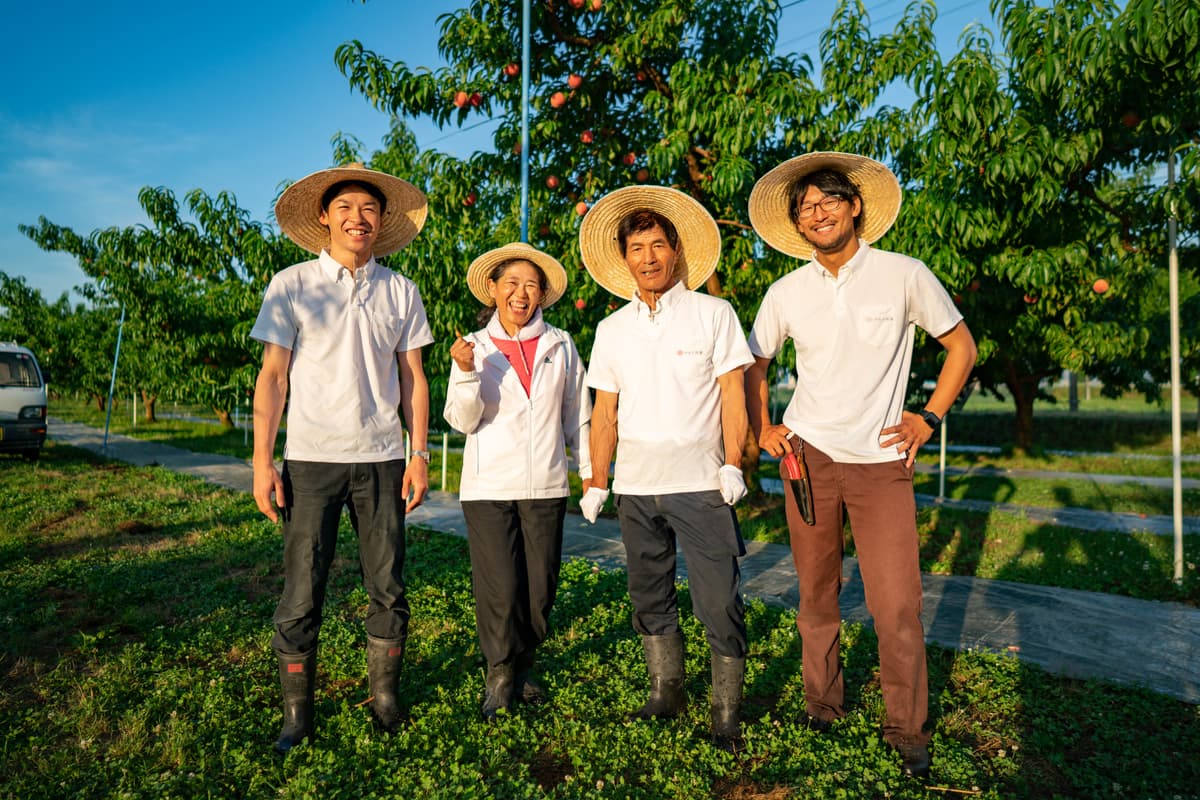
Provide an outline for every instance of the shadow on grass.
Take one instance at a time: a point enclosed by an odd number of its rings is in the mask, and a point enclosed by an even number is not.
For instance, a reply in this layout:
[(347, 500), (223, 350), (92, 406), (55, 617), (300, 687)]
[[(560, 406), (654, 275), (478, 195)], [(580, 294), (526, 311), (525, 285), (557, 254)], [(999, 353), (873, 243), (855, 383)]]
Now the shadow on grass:
[[(1200, 580), (1196, 579), (1194, 570), (1186, 570), (1183, 585), (1173, 583), (1173, 540), (1153, 534), (1082, 530), (1049, 523), (1034, 523), (1018, 515), (995, 511), (984, 513), (946, 508), (922, 509), (918, 515), (918, 528), (921, 539), (921, 571), (963, 576), (983, 575), (989, 579), (1085, 591), (1096, 591), (1142, 599), (1177, 602), (1200, 607)], [(1185, 552), (1195, 549), (1185, 542)]]

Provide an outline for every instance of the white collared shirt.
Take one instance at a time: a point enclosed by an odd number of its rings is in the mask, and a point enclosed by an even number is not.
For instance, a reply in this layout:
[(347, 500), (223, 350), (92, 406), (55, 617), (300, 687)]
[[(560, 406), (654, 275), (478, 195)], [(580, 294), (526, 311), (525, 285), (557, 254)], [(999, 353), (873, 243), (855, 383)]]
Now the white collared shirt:
[(859, 250), (835, 275), (813, 260), (775, 281), (765, 295), (750, 333), (749, 346), (756, 357), (774, 358), (788, 337), (795, 342), (797, 387), (782, 417), (784, 426), (838, 461), (853, 463), (881, 463), (899, 458), (895, 448), (882, 449), (880, 431), (899, 422), (905, 403), (916, 325), (936, 337), (948, 332), (963, 319), (942, 284), (922, 262), (903, 255), (874, 249), (859, 239)]
[(618, 441), (612, 491), (617, 494), (650, 495), (719, 490), (719, 470), (725, 459), (721, 422), (721, 393), (716, 378), (732, 370), (745, 368), (753, 360), (734, 310), (727, 301), (691, 291), (679, 282), (659, 298), (653, 313), (638, 296), (598, 324), (586, 381), (591, 388), (618, 394)]
[(323, 251), (318, 258), (286, 268), (272, 278), (250, 337), (291, 350), (285, 459), (339, 463), (376, 462), (404, 458), (404, 439), (398, 411), (401, 397), (397, 355), (433, 342), (419, 290), (412, 281), (371, 260), (353, 273)]

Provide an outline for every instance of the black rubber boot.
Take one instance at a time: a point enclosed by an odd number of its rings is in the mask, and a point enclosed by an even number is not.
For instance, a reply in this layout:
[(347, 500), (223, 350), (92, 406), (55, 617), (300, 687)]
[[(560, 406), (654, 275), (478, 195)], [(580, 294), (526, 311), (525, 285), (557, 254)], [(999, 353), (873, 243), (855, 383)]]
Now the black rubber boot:
[(677, 717), (687, 704), (683, 687), (684, 669), (684, 653), (682, 633), (674, 633), (658, 636), (642, 636), (650, 683), (649, 698), (642, 708), (628, 715), (629, 720), (667, 719)]
[(731, 753), (736, 753), (743, 749), (744, 743), (741, 736), (740, 723), (740, 710), (742, 701), (745, 665), (745, 659), (713, 654), (711, 663), (712, 683), (712, 742), (715, 747)]
[(926, 779), (929, 774), (931, 763), (928, 745), (918, 737), (900, 737), (897, 741), (888, 742), (889, 746), (901, 756), (902, 770), (906, 776), (918, 779)]
[(530, 674), (534, 660), (534, 655), (531, 651), (519, 655), (514, 662), (514, 700), (535, 706), (545, 704), (549, 698), (544, 688), (530, 678)]
[(405, 643), (405, 639), (391, 640), (377, 639), (368, 635), (367, 652), (367, 665), (370, 691), (372, 696), (370, 707), (374, 718), (379, 727), (386, 732), (393, 733), (399, 729), (402, 723), (402, 716), (398, 696), (398, 687), (402, 666)]
[(514, 695), (514, 668), (512, 663), (488, 667), (485, 683), (485, 694), (481, 712), (483, 719), (489, 722), (493, 722), (502, 709), (507, 713), (511, 711)]
[(278, 653), (278, 666), (283, 699), (283, 726), (274, 747), (278, 753), (285, 754), (302, 741), (310, 737), (313, 732), (313, 719), (316, 648), (305, 654), (290, 654)]

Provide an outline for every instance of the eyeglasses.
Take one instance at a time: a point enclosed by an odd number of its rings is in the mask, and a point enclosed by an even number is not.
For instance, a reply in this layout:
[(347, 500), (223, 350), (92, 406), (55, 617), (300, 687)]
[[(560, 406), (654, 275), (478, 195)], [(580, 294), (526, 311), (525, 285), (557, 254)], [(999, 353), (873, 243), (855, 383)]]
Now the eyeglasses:
[(815, 213), (818, 206), (826, 213), (831, 213), (837, 210), (846, 199), (838, 195), (830, 195), (825, 197), (817, 203), (808, 203), (800, 205), (796, 213), (796, 218), (801, 220), (809, 218)]

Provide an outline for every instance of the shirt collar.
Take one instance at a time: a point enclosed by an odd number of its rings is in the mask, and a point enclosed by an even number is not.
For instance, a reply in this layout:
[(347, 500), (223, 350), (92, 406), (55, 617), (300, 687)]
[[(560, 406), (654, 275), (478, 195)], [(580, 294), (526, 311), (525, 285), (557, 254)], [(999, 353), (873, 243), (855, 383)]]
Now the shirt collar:
[(546, 329), (540, 306), (534, 312), (530, 319), (517, 333), (515, 337), (508, 335), (498, 318), (498, 313), (493, 313), (487, 324), (486, 330), (493, 339), (516, 341), (529, 341), (542, 335)]
[[(343, 274), (349, 279), (353, 277), (353, 273), (334, 259), (327, 250), (322, 249), (318, 259), (323, 273), (333, 282), (339, 281)], [(365, 265), (358, 270), (362, 275), (362, 280), (368, 280), (372, 277), (376, 262), (373, 255)]]
[(664, 311), (672, 308), (682, 300), (683, 294), (688, 291), (683, 280), (679, 280), (657, 299), (655, 308), (653, 312), (640, 296), (639, 291), (635, 289), (632, 301), (635, 307), (639, 319), (644, 318), (653, 319), (658, 316)]
[(812, 263), (816, 266), (820, 274), (829, 278), (843, 280), (842, 276), (848, 277), (854, 274), (865, 261), (870, 250), (870, 246), (863, 238), (858, 238), (858, 249), (852, 258), (839, 269), (837, 277), (832, 274), (825, 266), (820, 263), (817, 251), (813, 251)]

